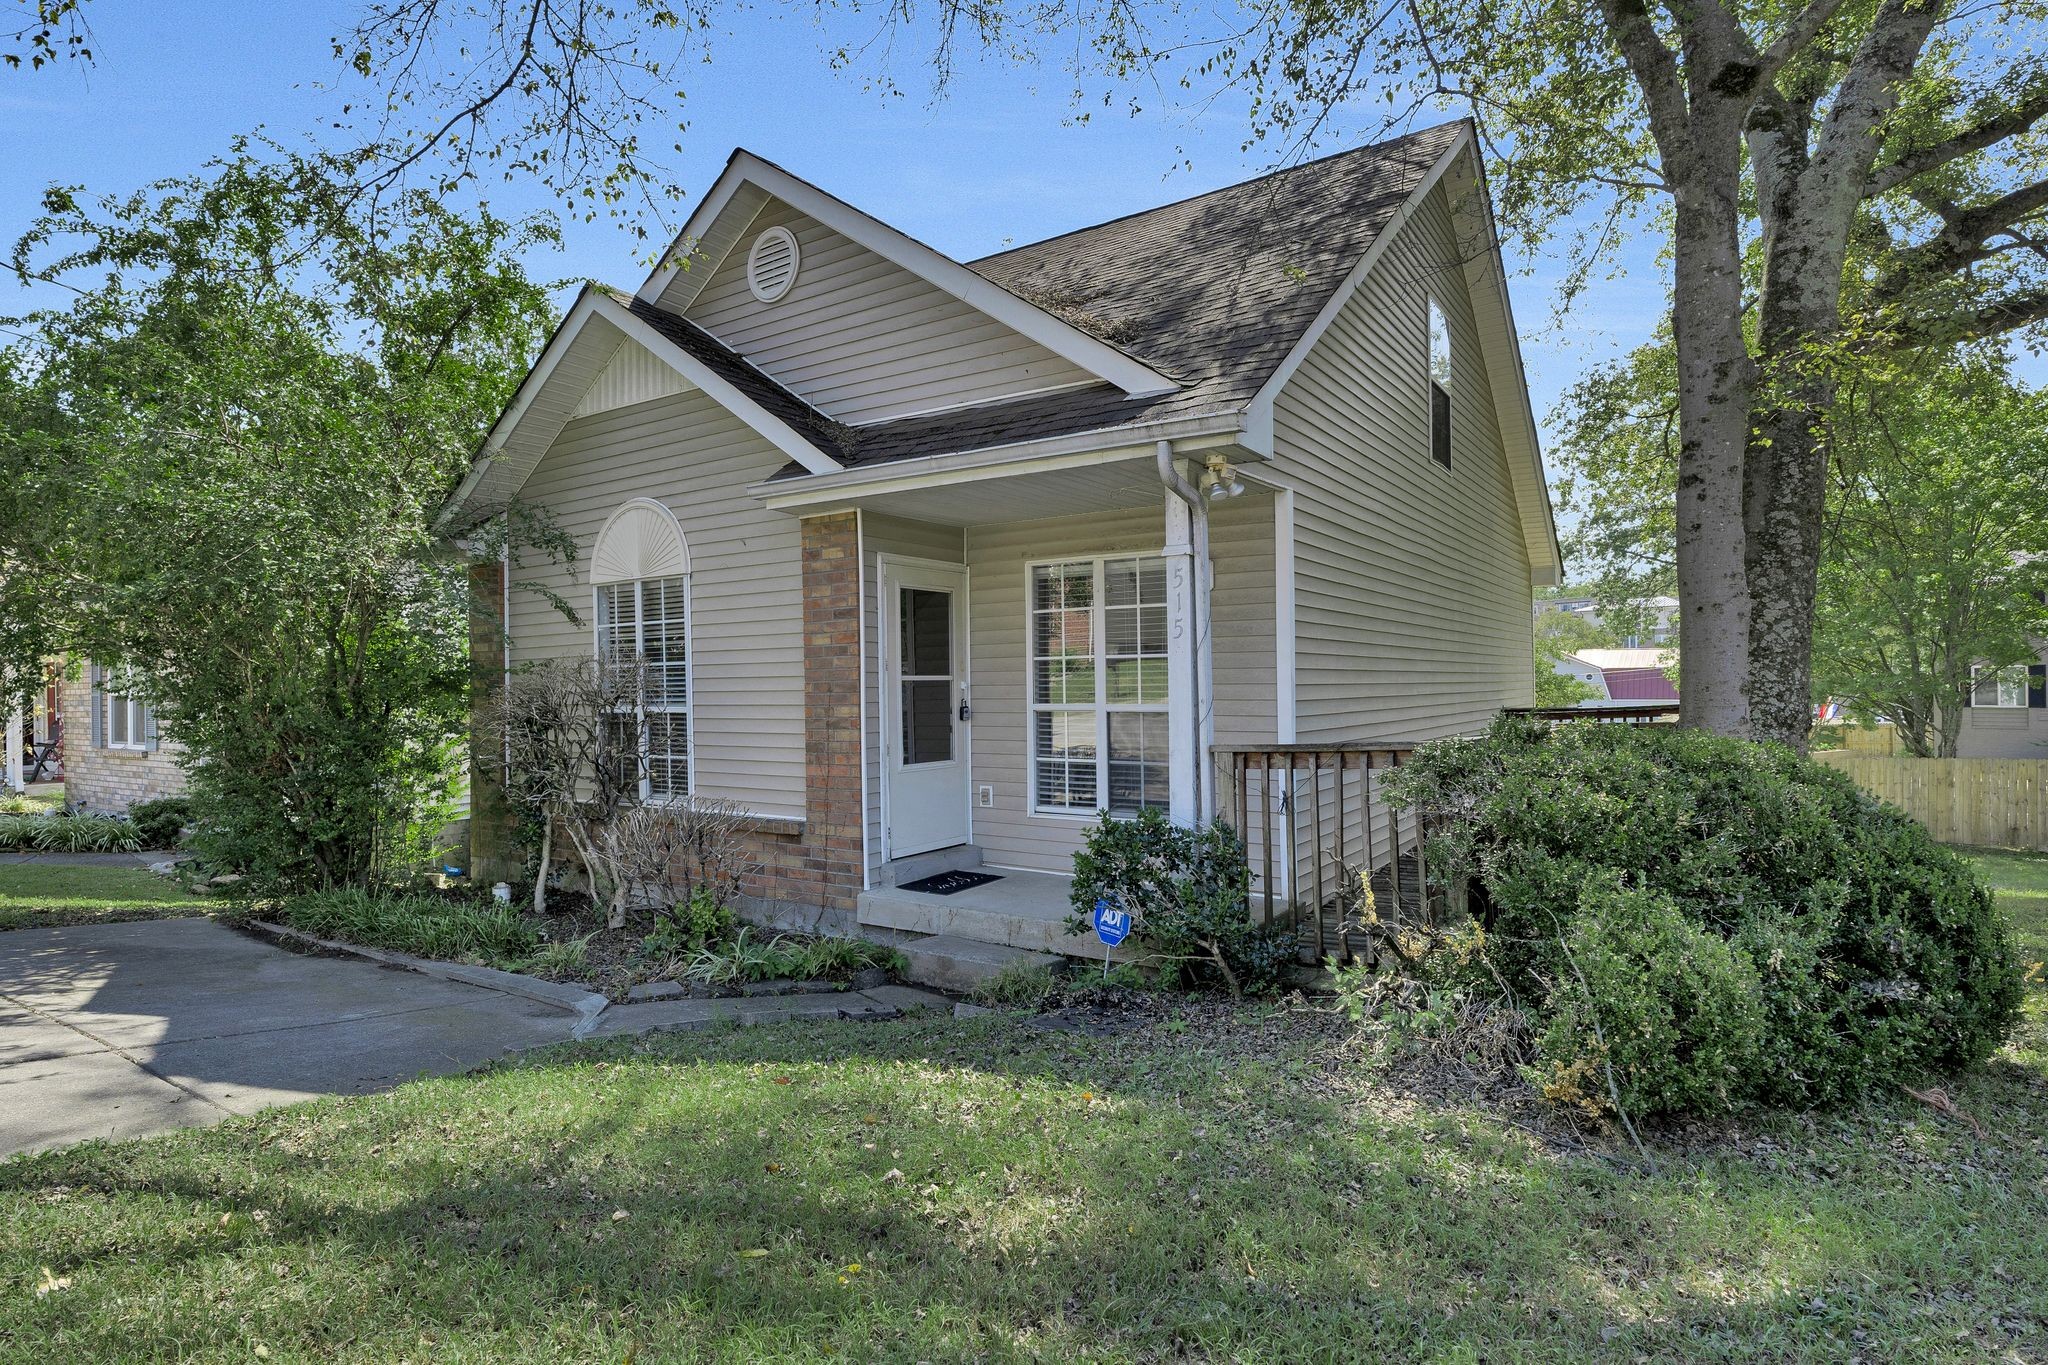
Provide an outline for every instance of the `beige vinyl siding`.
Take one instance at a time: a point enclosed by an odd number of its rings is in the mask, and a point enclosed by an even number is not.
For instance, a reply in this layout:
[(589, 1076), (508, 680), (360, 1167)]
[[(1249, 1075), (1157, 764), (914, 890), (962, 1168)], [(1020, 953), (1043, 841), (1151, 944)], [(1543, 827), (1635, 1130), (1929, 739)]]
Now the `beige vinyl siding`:
[[(704, 795), (732, 799), (759, 813), (801, 817), (804, 813), (802, 575), (798, 520), (760, 507), (746, 489), (781, 467), (786, 458), (705, 396), (694, 391), (571, 421), (521, 490), (522, 500), (547, 512), (577, 543), (580, 558), (571, 565), (533, 565), (512, 573), (510, 624), (513, 660), (589, 655), (593, 648), (588, 560), (596, 538), (612, 511), (634, 496), (658, 499), (677, 516), (691, 551), (692, 728), (697, 788)], [(573, 604), (584, 621), (571, 624), (538, 591), (518, 585), (538, 580)]]
[[(770, 200), (709, 278), (685, 315), (828, 416), (855, 425), (1098, 381), (1096, 377), (925, 281), (777, 200)], [(795, 284), (787, 295), (771, 305), (755, 300), (746, 282), (746, 257), (759, 231), (775, 225), (789, 228), (800, 242), (801, 260)]]
[[(970, 582), (970, 662), (974, 719), (972, 743), (973, 784), (993, 786), (994, 807), (973, 809), (973, 839), (989, 864), (1066, 873), (1093, 817), (1032, 815), (1030, 809), (1026, 607), (1029, 564), (1062, 558), (1158, 552), (1164, 547), (1165, 512), (1162, 506), (1055, 520), (968, 528), (967, 545)], [(1218, 744), (1271, 741), (1274, 733), (1273, 512), (1269, 497), (1248, 495), (1212, 507), (1215, 727)]]
[[(1418, 740), (1477, 729), (1502, 707), (1533, 701), (1531, 570), (1450, 214), (1440, 190), (1425, 201), (1283, 389), (1276, 404), (1276, 472), (1296, 486), (1297, 735), (1301, 741), (1375, 738)], [(1432, 293), (1446, 312), (1453, 340), (1452, 467), (1448, 472), (1430, 457), (1427, 388), (1427, 302)]]
[(863, 715), (866, 752), (866, 801), (867, 849), (871, 879), (886, 860), (882, 825), (883, 739), (881, 630), (879, 590), (881, 554), (954, 563), (963, 563), (963, 530), (872, 512), (861, 513), (863, 596), (863, 638), (866, 642)]

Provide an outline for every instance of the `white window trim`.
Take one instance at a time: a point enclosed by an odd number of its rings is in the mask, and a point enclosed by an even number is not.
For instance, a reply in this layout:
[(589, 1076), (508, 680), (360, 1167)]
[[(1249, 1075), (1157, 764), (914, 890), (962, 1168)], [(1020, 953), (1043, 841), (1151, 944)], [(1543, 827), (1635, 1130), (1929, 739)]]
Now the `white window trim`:
[[(1449, 408), (1455, 409), (1455, 384), (1458, 371), (1457, 358), (1458, 347), (1452, 331), (1449, 311), (1433, 291), (1426, 293), (1423, 326), (1424, 349), (1423, 386), (1425, 421), (1424, 461), (1445, 475), (1451, 474), (1456, 468), (1455, 452), (1450, 452), (1449, 462), (1439, 461), (1435, 455), (1435, 410), (1434, 391), (1438, 387), (1434, 371), (1433, 318), (1440, 315), (1443, 319), (1450, 383), (1443, 386)], [(1456, 432), (1455, 411), (1452, 411), (1451, 436)]]
[[(1136, 550), (1090, 554), (1057, 555), (1031, 560), (1024, 567), (1024, 743), (1027, 761), (1027, 811), (1031, 817), (1093, 824), (1108, 808), (1108, 716), (1110, 711), (1168, 714), (1169, 703), (1110, 705), (1106, 697), (1106, 636), (1103, 629), (1103, 565), (1109, 560), (1166, 558), (1162, 550)], [(1036, 736), (1035, 717), (1043, 711), (1083, 711), (1091, 707), (1035, 702), (1035, 612), (1033, 595), (1036, 571), (1044, 566), (1091, 563), (1096, 587), (1092, 595), (1090, 633), (1096, 645), (1096, 699), (1092, 707), (1097, 719), (1097, 803), (1093, 810), (1039, 806), (1038, 799)], [(1169, 747), (1176, 738), (1169, 732)]]
[[(700, 793), (697, 770), (698, 747), (695, 726), (697, 693), (695, 676), (694, 597), (691, 572), (675, 576), (682, 582), (684, 625), (684, 683), (686, 700), (681, 709), (684, 718), (686, 792), (658, 798), (664, 805), (688, 800)], [(635, 592), (635, 646), (637, 658), (643, 658), (644, 584), (661, 579), (626, 579), (592, 585), (593, 658), (603, 660), (605, 621), (603, 606), (603, 592), (630, 586)], [(636, 712), (638, 741), (639, 799), (643, 804), (655, 802), (647, 746), (646, 708), (643, 704)], [(677, 709), (673, 706), (662, 708), (670, 713)]]
[[(1970, 689), (1970, 704), (1973, 709), (2024, 710), (2029, 706), (2030, 670), (2026, 662), (1999, 668), (1981, 665), (1972, 665)], [(1978, 700), (1976, 693), (1980, 683), (1988, 677), (1997, 677), (1999, 681), (1998, 691), (2002, 695), (2005, 689), (2006, 674), (2017, 680), (2017, 701), (2009, 702), (2002, 700), (1987, 702)]]
[[(101, 691), (101, 748), (129, 752), (146, 752), (148, 748), (147, 737), (148, 722), (146, 705), (131, 694), (117, 691), (103, 681)], [(128, 739), (116, 741), (113, 720), (117, 704), (126, 709), (128, 726)]]

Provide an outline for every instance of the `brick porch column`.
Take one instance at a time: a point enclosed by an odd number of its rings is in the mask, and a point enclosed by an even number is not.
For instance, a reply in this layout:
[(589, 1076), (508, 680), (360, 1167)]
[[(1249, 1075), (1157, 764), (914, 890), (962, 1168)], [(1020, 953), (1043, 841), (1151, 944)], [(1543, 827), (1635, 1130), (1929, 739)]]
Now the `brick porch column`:
[(468, 869), (471, 883), (485, 885), (519, 876), (526, 860), (514, 837), (519, 815), (505, 802), (496, 754), (481, 751), (493, 726), (488, 712), (499, 697), (504, 675), (503, 568), (497, 560), (472, 563), (469, 572), (470, 732), (472, 739), (469, 760), (470, 797)]
[(844, 915), (842, 928), (852, 930), (855, 904), (862, 882), (862, 837), (860, 571), (857, 514), (849, 512), (802, 519), (802, 547), (805, 708), (806, 824), (801, 849), (808, 890), (822, 909)]

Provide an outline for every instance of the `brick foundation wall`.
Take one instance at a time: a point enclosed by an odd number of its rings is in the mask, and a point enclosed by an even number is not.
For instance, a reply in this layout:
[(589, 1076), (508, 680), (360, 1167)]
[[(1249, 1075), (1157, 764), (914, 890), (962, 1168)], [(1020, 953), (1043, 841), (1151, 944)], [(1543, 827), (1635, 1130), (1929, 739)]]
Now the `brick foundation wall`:
[(186, 785), (176, 746), (167, 743), (152, 751), (94, 747), (92, 743), (92, 687), (81, 666), (81, 677), (60, 683), (59, 702), (63, 728), (64, 796), (67, 808), (111, 815), (121, 813), (137, 802), (182, 794)]
[(862, 882), (862, 798), (860, 684), (860, 570), (857, 514), (845, 513), (802, 520), (806, 802), (802, 833), (781, 830), (766, 820), (749, 841), (758, 867), (744, 886), (750, 916), (787, 928), (847, 932), (856, 928), (855, 908)]

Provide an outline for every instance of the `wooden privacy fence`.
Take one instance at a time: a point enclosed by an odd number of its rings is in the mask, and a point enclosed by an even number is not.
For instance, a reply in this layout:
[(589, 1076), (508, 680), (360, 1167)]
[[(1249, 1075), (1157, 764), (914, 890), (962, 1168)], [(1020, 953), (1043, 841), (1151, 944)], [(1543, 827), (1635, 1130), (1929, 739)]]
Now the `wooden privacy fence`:
[(1903, 757), (1841, 751), (1819, 751), (1813, 757), (1848, 774), (1866, 792), (1897, 806), (1924, 824), (1939, 841), (1959, 844), (2048, 851), (2048, 759), (1952, 759)]

